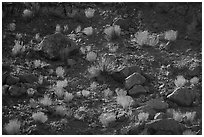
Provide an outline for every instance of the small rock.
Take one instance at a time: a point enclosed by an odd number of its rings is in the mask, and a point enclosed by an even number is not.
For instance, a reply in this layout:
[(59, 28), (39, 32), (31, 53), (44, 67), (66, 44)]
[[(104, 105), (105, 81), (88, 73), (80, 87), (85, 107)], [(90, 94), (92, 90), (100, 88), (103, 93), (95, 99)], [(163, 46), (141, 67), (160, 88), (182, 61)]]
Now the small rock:
[(196, 96), (196, 92), (194, 90), (187, 88), (179, 88), (175, 89), (172, 93), (167, 96), (167, 97), (170, 101), (174, 102), (179, 105), (184, 106), (191, 106), (193, 102), (194, 101)]
[(164, 112), (158, 112), (160, 113), (156, 113), (154, 117), (154, 119), (162, 119), (166, 118), (166, 116)]
[(19, 78), (12, 75), (9, 75), (6, 79), (6, 84), (9, 85), (14, 85), (19, 82)]
[(164, 102), (161, 98), (155, 98), (157, 99), (152, 99), (144, 103), (151, 108), (155, 109), (156, 110), (163, 110), (168, 108), (168, 103)]
[(20, 81), (24, 83), (30, 83), (31, 84), (38, 81), (38, 77), (34, 76), (36, 75), (26, 73), (24, 74), (19, 75)]
[(146, 89), (142, 86), (140, 85), (136, 85), (128, 91), (128, 94), (131, 95), (136, 95), (142, 93), (147, 93)]
[(11, 85), (13, 86), (10, 86), (8, 90), (11, 96), (16, 97), (18, 97), (26, 93), (26, 89), (24, 87), (20, 87), (16, 85)]
[(177, 121), (173, 120), (175, 119), (168, 118), (170, 119), (157, 119), (150, 122), (146, 123), (145, 128), (152, 129), (156, 131), (161, 131), (159, 130), (165, 131), (169, 131), (173, 133), (174, 134), (181, 134), (183, 130), (187, 129), (186, 128), (185, 126)]
[(143, 84), (145, 81), (146, 80), (145, 77), (140, 74), (136, 72), (134, 73), (125, 79), (125, 87), (128, 89), (132, 88), (133, 86), (137, 84), (138, 85)]

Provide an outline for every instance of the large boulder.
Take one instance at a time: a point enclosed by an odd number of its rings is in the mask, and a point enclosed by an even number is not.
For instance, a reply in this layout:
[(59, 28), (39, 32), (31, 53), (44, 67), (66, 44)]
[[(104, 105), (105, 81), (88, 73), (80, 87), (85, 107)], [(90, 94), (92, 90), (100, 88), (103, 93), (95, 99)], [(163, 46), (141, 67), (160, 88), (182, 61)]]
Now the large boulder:
[(148, 92), (143, 86), (139, 85), (135, 85), (134, 87), (133, 85), (133, 89), (132, 87), (129, 91), (128, 89), (128, 94), (131, 95), (137, 95), (143, 93), (147, 93)]
[(6, 84), (9, 85), (14, 85), (19, 82), (19, 78), (10, 74), (6, 79)]
[(177, 121), (173, 120), (175, 119), (168, 118), (170, 119), (158, 119), (151, 121), (147, 123), (146, 122), (145, 128), (149, 129), (150, 130), (154, 130), (155, 132), (162, 131), (168, 131), (166, 132), (170, 131), (172, 134), (176, 134), (177, 135), (182, 133), (182, 130), (183, 132), (186, 128), (185, 126)]
[(70, 39), (66, 36), (61, 33), (54, 33), (56, 34), (49, 35), (45, 37), (44, 38), (41, 42), (39, 46), (44, 53), (45, 53), (45, 57), (49, 58), (47, 59), (55, 60), (60, 59), (64, 61), (66, 61), (65, 59), (73, 54), (75, 53), (73, 52), (78, 52), (79, 47)]
[(139, 73), (136, 72), (126, 78), (125, 81), (125, 87), (128, 89), (132, 88), (134, 85), (139, 85), (143, 84), (146, 80), (146, 78)]
[(26, 93), (26, 88), (22, 87), (24, 86), (18, 85), (13, 85), (9, 87), (8, 91), (10, 95), (14, 97), (18, 97)]
[(173, 102), (181, 106), (191, 106), (196, 97), (196, 91), (188, 88), (178, 88), (176, 89), (172, 92), (172, 93), (167, 96), (168, 99)]
[(141, 69), (137, 66), (128, 66), (130, 67), (125, 67), (122, 69), (118, 71), (122, 74), (120, 75), (124, 75), (122, 76), (127, 77), (129, 76), (135, 72), (142, 74), (141, 73)]
[(20, 79), (20, 82), (24, 83), (28, 83), (33, 84), (33, 83), (38, 81), (38, 77), (33, 74), (25, 73), (21, 74), (19, 76)]
[(144, 103), (146, 104), (146, 105), (153, 109), (158, 110), (164, 110), (168, 108), (169, 107), (168, 103), (166, 103), (163, 99), (159, 98), (155, 98), (157, 99), (152, 99)]

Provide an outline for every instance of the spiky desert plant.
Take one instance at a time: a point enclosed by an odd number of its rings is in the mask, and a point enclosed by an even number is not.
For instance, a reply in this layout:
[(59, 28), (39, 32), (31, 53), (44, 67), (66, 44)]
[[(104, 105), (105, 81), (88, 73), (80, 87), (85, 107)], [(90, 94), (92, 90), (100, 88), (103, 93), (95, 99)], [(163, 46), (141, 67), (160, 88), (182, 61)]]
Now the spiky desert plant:
[(44, 98), (41, 99), (40, 102), (43, 106), (50, 106), (52, 104), (52, 100), (50, 99), (48, 95), (44, 95)]
[(114, 40), (120, 37), (121, 33), (121, 30), (120, 26), (116, 25), (112, 25), (114, 26), (110, 26), (104, 29), (105, 36), (107, 40), (112, 41), (110, 40)]
[(64, 101), (66, 102), (70, 102), (74, 97), (75, 96), (71, 93), (65, 92)]
[(147, 121), (147, 120), (149, 117), (149, 113), (142, 112), (138, 114), (138, 118), (139, 122), (143, 122)]
[(102, 113), (99, 117), (100, 122), (102, 123), (104, 127), (108, 127), (110, 123), (115, 121), (116, 119), (116, 115), (113, 113)]
[(87, 18), (92, 18), (94, 16), (95, 10), (96, 9), (89, 8), (87, 9), (85, 9), (85, 14)]
[(7, 123), (4, 127), (5, 130), (7, 134), (11, 135), (18, 134), (20, 132), (21, 122), (16, 119), (12, 119), (14, 120), (10, 120), (9, 123)]
[(32, 117), (36, 122), (44, 123), (48, 120), (47, 115), (46, 115), (42, 112), (36, 112), (38, 113), (34, 113), (33, 112)]
[(62, 117), (66, 115), (67, 113), (67, 109), (63, 106), (56, 106), (55, 111), (56, 115), (58, 115)]

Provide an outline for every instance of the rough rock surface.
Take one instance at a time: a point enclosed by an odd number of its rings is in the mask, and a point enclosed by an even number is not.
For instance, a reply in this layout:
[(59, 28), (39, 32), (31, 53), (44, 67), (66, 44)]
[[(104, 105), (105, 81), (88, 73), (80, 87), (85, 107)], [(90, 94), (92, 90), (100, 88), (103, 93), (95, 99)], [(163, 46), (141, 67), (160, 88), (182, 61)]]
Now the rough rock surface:
[(126, 67), (122, 69), (119, 71), (124, 77), (128, 77), (129, 76), (135, 72), (142, 74), (141, 73), (141, 69), (137, 66), (129, 66), (131, 67)]
[(16, 85), (13, 85), (9, 87), (8, 91), (10, 95), (14, 97), (18, 97), (26, 93), (26, 89), (24, 87), (20, 87)]
[(194, 101), (196, 96), (196, 92), (194, 90), (187, 88), (179, 88), (175, 89), (172, 93), (167, 96), (167, 97), (170, 101), (174, 102), (179, 105), (184, 106), (191, 106), (193, 102)]
[(169, 103), (167, 103), (160, 98), (155, 98), (157, 99), (152, 99), (144, 103), (146, 104), (146, 105), (156, 110), (162, 110), (167, 109), (169, 105), (167, 104)]
[(168, 118), (170, 119), (160, 119), (154, 120), (150, 122), (146, 123), (145, 127), (149, 129), (152, 129), (156, 131), (161, 131), (159, 130), (166, 131), (170, 131), (174, 134), (181, 134), (186, 128), (185, 126), (177, 121), (174, 120), (174, 119)]
[(42, 51), (45, 53), (47, 58), (52, 60), (61, 59), (64, 61), (68, 58), (67, 57), (71, 56), (72, 52), (77, 51), (78, 51), (78, 46), (70, 39), (61, 33), (54, 33), (56, 34), (49, 35), (45, 37), (44, 38), (40, 44), (39, 46), (42, 47)]
[(136, 85), (128, 91), (128, 94), (131, 95), (137, 95), (141, 93), (147, 93), (147, 91), (143, 86), (139, 85)]
[(9, 75), (6, 79), (6, 84), (9, 85), (14, 85), (19, 82), (19, 78), (12, 75)]
[(128, 89), (132, 88), (134, 85), (139, 85), (144, 83), (146, 79), (145, 77), (140, 74), (136, 72), (134, 73), (125, 79), (125, 87)]
[(35, 76), (35, 75), (27, 73), (26, 73), (19, 75), (20, 81), (24, 83), (28, 83), (33, 84), (33, 83), (38, 81), (38, 77)]

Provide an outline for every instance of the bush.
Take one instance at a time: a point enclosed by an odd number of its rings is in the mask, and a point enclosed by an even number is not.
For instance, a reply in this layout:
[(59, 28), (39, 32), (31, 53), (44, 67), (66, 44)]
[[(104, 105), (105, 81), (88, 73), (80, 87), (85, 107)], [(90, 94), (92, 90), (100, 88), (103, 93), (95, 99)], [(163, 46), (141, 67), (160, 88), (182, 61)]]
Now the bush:
[(11, 135), (18, 134), (20, 131), (21, 122), (16, 119), (12, 120), (10, 120), (9, 123), (6, 124), (4, 128), (7, 134)]
[(32, 117), (36, 122), (45, 123), (48, 119), (46, 115), (42, 112), (36, 112), (38, 113), (34, 113), (32, 116)]

